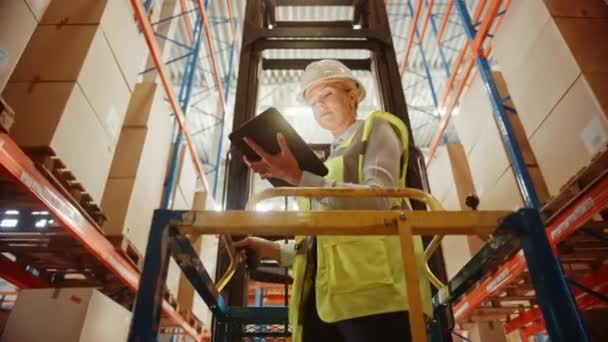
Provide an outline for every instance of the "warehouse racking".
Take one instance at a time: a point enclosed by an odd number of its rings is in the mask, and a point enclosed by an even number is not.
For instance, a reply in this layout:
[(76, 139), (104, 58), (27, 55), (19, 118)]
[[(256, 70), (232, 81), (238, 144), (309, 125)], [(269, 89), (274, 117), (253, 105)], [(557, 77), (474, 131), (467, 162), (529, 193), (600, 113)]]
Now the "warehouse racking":
[[(408, 38), (407, 50), (400, 69), (403, 76), (409, 52), (414, 44), (414, 37), (423, 41), (429, 23), (439, 45), (449, 19), (449, 13), (455, 8), (470, 41), (463, 47), (455, 64), (451, 67), (444, 62), (448, 85), (441, 102), (437, 101), (432, 76), (427, 71), (427, 78), (436, 106), (444, 111), (439, 131), (435, 137), (431, 150), (431, 156), (442, 141), (450, 118), (474, 65), (484, 80), (501, 125), (505, 142), (514, 160), (517, 177), (528, 206), (541, 209), (524, 167), (519, 160), (517, 146), (509, 133), (509, 123), (504, 118), (504, 99), (500, 99), (492, 80), (486, 57), (490, 55), (491, 45), (486, 40), (492, 30), (498, 29), (501, 17), (511, 1), (496, 1), (480, 1), (472, 20), (463, 0), (448, 0), (447, 8), (438, 30), (433, 12), (434, 1), (419, 0), (415, 7), (408, 1), (414, 24)], [(128, 262), (71, 203), (69, 199), (55, 188), (6, 134), (0, 134), (0, 162), (7, 175), (1, 181), (15, 184), (16, 191), (23, 195), (24, 201), (49, 213), (43, 218), (51, 221), (55, 218), (60, 229), (66, 231), (122, 283), (133, 289), (138, 288), (138, 274)], [(558, 243), (572, 237), (582, 228), (594, 235), (594, 230), (587, 224), (590, 218), (604, 210), (607, 205), (608, 181), (604, 173), (597, 171), (597, 165), (605, 165), (606, 161), (604, 155), (573, 181), (581, 190), (575, 194), (565, 193), (542, 208), (548, 215), (548, 230), (552, 246), (556, 249)], [(468, 292), (458, 286), (462, 293), (453, 298), (457, 303), (453, 310), (457, 319), (466, 319), (474, 312), (501, 312), (495, 317), (504, 318), (506, 312), (510, 319), (506, 326), (507, 330), (522, 329), (522, 337), (544, 331), (540, 310), (534, 307), (522, 312), (518, 309), (488, 310), (485, 303), (494, 302), (502, 296), (502, 290), (510, 284), (527, 290), (530, 285), (525, 283), (515, 284), (526, 271), (523, 255), (519, 253), (506, 261)], [(185, 76), (179, 96), (175, 96), (166, 68), (155, 41), (153, 29), (146, 13), (146, 6), (135, 0), (131, 0), (136, 14), (178, 124), (191, 154), (196, 155), (184, 118), (192, 88)], [(599, 305), (599, 300), (606, 299), (605, 287), (607, 271), (604, 267), (578, 281), (569, 280), (576, 289), (573, 293), (581, 309)], [(193, 49), (200, 49), (202, 28), (209, 24), (204, 4), (199, 0), (194, 11), (187, 8), (185, 0), (181, 0), (182, 12), (178, 17), (183, 17)], [(2, 276), (23, 287), (41, 287), (52, 286), (6, 257), (1, 257)], [(167, 302), (162, 306), (166, 314), (178, 322), (187, 333), (202, 338)], [(197, 171), (205, 189), (217, 192), (218, 172), (221, 148), (217, 152), (217, 162), (210, 166), (216, 168), (213, 189), (206, 183), (204, 169), (196, 157)], [(226, 77), (224, 89), (218, 71), (214, 66), (216, 91), (222, 101), (223, 115), (231, 77)], [(209, 30), (204, 29), (211, 56), (215, 55), (213, 51), (213, 39)], [(188, 70), (196, 70), (197, 58), (189, 58)], [(420, 31), (417, 23), (422, 16), (423, 2), (427, 10)], [(467, 58), (463, 71), (458, 71), (470, 50), (473, 54)], [(233, 52), (236, 41), (236, 29), (233, 25)], [(198, 14), (193, 26), (191, 20), (194, 13)], [(223, 117), (218, 119), (218, 125), (224, 126)], [(454, 87), (458, 74), (463, 75)], [(418, 49), (423, 56), (424, 52), (421, 44)], [(525, 295), (525, 300), (530, 301), (531, 295)], [(577, 199), (570, 202), (564, 197)], [(482, 12), (486, 16), (479, 22)], [(546, 329), (558, 329), (547, 325)], [(453, 283), (463, 280), (454, 278)], [(176, 138), (178, 147), (180, 138)]]

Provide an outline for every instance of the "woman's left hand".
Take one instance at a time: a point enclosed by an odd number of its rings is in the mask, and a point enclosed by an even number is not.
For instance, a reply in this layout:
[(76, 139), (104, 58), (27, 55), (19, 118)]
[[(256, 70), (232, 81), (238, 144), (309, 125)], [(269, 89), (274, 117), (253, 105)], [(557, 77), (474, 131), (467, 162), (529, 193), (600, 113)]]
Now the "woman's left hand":
[(273, 155), (268, 153), (261, 147), (252, 140), (248, 138), (244, 138), (244, 140), (262, 159), (258, 161), (251, 161), (244, 157), (244, 161), (254, 172), (258, 173), (264, 178), (276, 178), (281, 179), (293, 185), (296, 185), (300, 183), (302, 175), (302, 171), (299, 166), (297, 161), (288, 146), (285, 138), (280, 132), (277, 136), (277, 140), (280, 150), (278, 154)]

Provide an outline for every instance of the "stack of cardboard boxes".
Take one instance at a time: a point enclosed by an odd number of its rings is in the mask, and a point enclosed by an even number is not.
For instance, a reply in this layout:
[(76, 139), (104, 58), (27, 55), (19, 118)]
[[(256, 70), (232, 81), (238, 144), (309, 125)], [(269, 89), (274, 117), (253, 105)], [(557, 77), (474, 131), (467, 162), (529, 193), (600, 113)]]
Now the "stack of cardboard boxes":
[(164, 100), (164, 92), (156, 83), (144, 82), (136, 85), (128, 107), (127, 115), (122, 128), (106, 185), (101, 206), (108, 219), (103, 228), (106, 235), (119, 235), (126, 236), (135, 246), (140, 253), (144, 255), (154, 210), (160, 207), (160, 204), (165, 176), (165, 169), (159, 165), (159, 161), (168, 159), (172, 133), (172, 123), (169, 115), (170, 110)]
[(126, 2), (118, 0), (73, 2), (64, 0), (48, 1), (29, 1), (31, 11), (38, 22), (3, 92), (3, 96), (16, 112), (16, 119), (10, 133), (14, 140), (23, 148), (49, 146), (76, 177), (96, 203), (100, 203), (130, 96), (130, 91), (143, 64), (146, 51), (132, 15), (132, 10)]
[(608, 124), (607, 120), (608, 106), (608, 64), (606, 58), (608, 54), (608, 5), (602, 0), (565, 1), (561, 0), (529, 0), (513, 2), (494, 40), (494, 54), (510, 89), (512, 98), (521, 114), (521, 122), (532, 149), (536, 156), (551, 195), (556, 195), (569, 179), (590, 162), (594, 155), (605, 149), (608, 142)]
[(36, 17), (28, 5), (29, 1), (23, 0), (17, 1), (4, 1), (0, 2), (0, 92), (3, 90), (28, 42), (36, 27), (37, 23)]
[[(470, 87), (461, 99), (460, 114), (453, 120), (465, 151), (470, 168), (475, 191), (480, 200), (479, 210), (513, 210), (523, 207), (524, 203), (518, 189), (510, 159), (504, 146), (502, 138), (494, 117), (494, 112), (488, 95), (481, 78), (477, 77), (471, 83)], [(508, 101), (504, 104), (509, 108), (506, 112), (516, 140), (522, 153), (523, 159), (541, 201), (547, 200), (548, 196), (540, 168), (537, 163), (535, 155), (531, 149), (521, 123), (526, 114), (512, 101)], [(500, 72), (494, 72), (493, 76), (501, 98), (506, 99), (511, 94)]]

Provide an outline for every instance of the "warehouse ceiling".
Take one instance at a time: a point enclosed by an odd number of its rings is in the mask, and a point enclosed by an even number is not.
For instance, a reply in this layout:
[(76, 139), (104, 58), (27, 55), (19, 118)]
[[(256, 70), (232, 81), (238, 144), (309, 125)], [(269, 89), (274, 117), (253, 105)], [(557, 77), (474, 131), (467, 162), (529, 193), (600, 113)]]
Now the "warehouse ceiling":
[[(222, 134), (217, 116), (222, 116), (218, 93), (215, 89), (213, 69), (208, 46), (204, 34), (200, 55), (199, 67), (191, 100), (194, 105), (188, 112), (188, 120), (203, 162), (207, 165), (209, 177), (214, 179), (217, 160), (221, 160), (228, 147), (224, 142), (221, 154), (217, 153), (221, 135), (224, 140), (232, 128), (233, 104), (238, 69), (240, 33), (246, 0), (231, 0), (236, 28), (236, 42), (233, 63), (233, 72), (229, 73), (233, 38), (226, 0), (208, 1), (208, 14), (216, 61), (224, 87), (230, 85), (227, 97), (228, 108)], [(466, 38), (455, 11), (451, 11), (441, 45), (443, 54), (442, 59), (436, 40), (437, 29), (445, 15), (446, 3), (435, 2), (432, 15), (422, 45), (415, 39), (408, 61), (408, 67), (403, 79), (403, 86), (415, 142), (423, 151), (430, 143), (437, 131), (440, 117), (438, 112), (448, 78), (449, 68), (457, 57)], [(295, 100), (301, 71), (287, 70), (275, 70), (262, 72), (259, 96), (259, 110), (272, 106), (279, 108), (288, 118), (303, 137), (310, 143), (326, 143), (332, 140), (330, 135), (318, 129), (311, 117), (310, 109), (299, 105)], [(418, 0), (387, 0), (387, 8), (398, 64), (402, 61), (410, 28), (412, 9)], [(277, 7), (276, 20), (352, 20), (353, 12), (351, 7)], [(365, 58), (370, 55), (368, 51), (320, 50), (303, 51), (276, 50), (264, 52), (266, 58)], [(375, 91), (370, 74), (365, 72), (356, 72), (371, 95), (361, 104), (359, 115), (362, 119), (371, 111), (379, 107), (374, 95)], [(185, 59), (169, 65), (174, 78), (177, 92), (185, 69)], [(173, 46), (170, 60), (184, 55), (183, 47)], [(447, 141), (458, 141), (455, 131), (450, 124), (446, 136)], [(189, 38), (181, 28), (178, 33), (178, 40), (185, 43)], [(466, 0), (472, 13), (478, 0)], [(185, 1), (190, 9), (196, 8), (196, 1)], [(196, 19), (195, 10), (189, 15), (193, 23)], [(434, 96), (427, 75), (431, 75)], [(426, 67), (421, 53), (426, 55)], [(426, 6), (429, 0), (423, 0)], [(423, 18), (421, 14), (419, 28)], [(228, 74), (232, 75), (228, 83)], [(422, 13), (426, 13), (425, 5)]]

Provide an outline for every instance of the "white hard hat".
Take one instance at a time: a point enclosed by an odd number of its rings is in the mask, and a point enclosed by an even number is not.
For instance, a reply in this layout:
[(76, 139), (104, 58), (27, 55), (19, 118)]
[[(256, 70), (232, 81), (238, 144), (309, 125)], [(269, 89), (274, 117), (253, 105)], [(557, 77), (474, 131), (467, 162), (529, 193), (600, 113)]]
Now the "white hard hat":
[(359, 80), (354, 77), (352, 71), (338, 60), (324, 59), (309, 64), (306, 68), (301, 79), (300, 84), (301, 89), (297, 96), (297, 100), (302, 103), (306, 103), (305, 99), (305, 95), (308, 90), (315, 86), (326, 82), (342, 80), (351, 80), (355, 82), (360, 91), (359, 95), (358, 102), (362, 101), (366, 94), (365, 89)]

